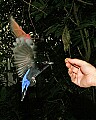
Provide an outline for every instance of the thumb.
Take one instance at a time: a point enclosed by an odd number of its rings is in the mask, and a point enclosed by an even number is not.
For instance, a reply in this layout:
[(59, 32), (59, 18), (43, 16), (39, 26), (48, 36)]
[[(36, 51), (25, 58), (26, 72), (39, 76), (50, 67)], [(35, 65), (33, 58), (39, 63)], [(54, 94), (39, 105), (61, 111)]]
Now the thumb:
[(86, 63), (85, 61), (79, 59), (75, 59), (67, 58), (65, 60), (66, 64), (68, 62), (73, 65), (78, 65), (76, 66), (80, 67)]

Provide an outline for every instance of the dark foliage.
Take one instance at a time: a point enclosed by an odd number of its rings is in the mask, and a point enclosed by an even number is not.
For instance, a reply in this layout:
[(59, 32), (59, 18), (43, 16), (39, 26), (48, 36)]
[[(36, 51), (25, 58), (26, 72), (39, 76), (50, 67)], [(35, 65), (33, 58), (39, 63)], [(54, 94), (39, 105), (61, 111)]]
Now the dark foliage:
[[(38, 0), (28, 1), (22, 0), (18, 1), (14, 0), (1, 0), (0, 3), (0, 63), (0, 120), (95, 120), (96, 118), (95, 111), (96, 113), (95, 94), (95, 88), (90, 88), (86, 89), (80, 88), (71, 83), (70, 79), (67, 73), (67, 69), (64, 63), (64, 59), (69, 56), (82, 59), (88, 61), (94, 65), (96, 65), (96, 57), (95, 52), (96, 44), (95, 39), (96, 41), (96, 10), (95, 12), (96, 6), (96, 2), (92, 0), (86, 0), (85, 2), (81, 0), (52, 0), (54, 1), (48, 0)], [(9, 24), (9, 18), (11, 14), (14, 17), (20, 26), (22, 26), (23, 30), (28, 33), (33, 32), (35, 38), (37, 33), (39, 34), (40, 40), (36, 39), (37, 51), (38, 56), (36, 60), (40, 62), (48, 60), (54, 62), (54, 64), (41, 74), (37, 78), (37, 82), (36, 86), (28, 88), (27, 94), (23, 102), (20, 101), (21, 97), (21, 78), (18, 78), (14, 64), (14, 60), (12, 55), (12, 51), (13, 43), (15, 39), (10, 30)], [(10, 86), (9, 77), (10, 73), (12, 73), (13, 82)], [(67, 44), (64, 47), (63, 45), (66, 41), (62, 41), (63, 38), (70, 38), (69, 41), (67, 39)], [(8, 66), (9, 63), (11, 63), (10, 68)]]

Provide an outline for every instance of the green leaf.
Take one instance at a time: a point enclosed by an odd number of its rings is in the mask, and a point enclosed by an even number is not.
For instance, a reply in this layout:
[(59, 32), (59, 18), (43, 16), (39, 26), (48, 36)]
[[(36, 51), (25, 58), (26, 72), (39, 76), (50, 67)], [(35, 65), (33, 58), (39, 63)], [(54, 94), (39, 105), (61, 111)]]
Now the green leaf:
[(45, 4), (45, 2), (43, 0), (39, 0), (39, 1), (42, 5), (43, 7)]
[(57, 28), (57, 25), (53, 25), (51, 26), (43, 32), (47, 34), (45, 35), (48, 36), (50, 34), (55, 32)]
[(66, 25), (63, 31), (62, 38), (62, 39), (64, 46), (64, 50), (65, 52), (69, 50), (71, 41), (70, 40), (70, 35), (67, 25)]
[(7, 92), (5, 87), (2, 87), (0, 93), (0, 101), (4, 101), (6, 98), (6, 94)]
[(42, 4), (38, 2), (35, 1), (31, 4), (35, 6), (33, 7), (38, 7), (38, 10), (41, 6), (42, 8)]
[(43, 13), (39, 13), (41, 14), (37, 14), (35, 17), (36, 22), (40, 20), (43, 16)]

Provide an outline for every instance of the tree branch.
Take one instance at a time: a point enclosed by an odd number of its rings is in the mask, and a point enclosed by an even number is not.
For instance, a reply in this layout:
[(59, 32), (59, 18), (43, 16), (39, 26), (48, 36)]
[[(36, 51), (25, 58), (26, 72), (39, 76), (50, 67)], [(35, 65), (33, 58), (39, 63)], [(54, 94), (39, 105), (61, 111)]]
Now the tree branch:
[(81, 0), (77, 0), (77, 1), (82, 3), (85, 4), (89, 5), (93, 5), (93, 3), (89, 3)]

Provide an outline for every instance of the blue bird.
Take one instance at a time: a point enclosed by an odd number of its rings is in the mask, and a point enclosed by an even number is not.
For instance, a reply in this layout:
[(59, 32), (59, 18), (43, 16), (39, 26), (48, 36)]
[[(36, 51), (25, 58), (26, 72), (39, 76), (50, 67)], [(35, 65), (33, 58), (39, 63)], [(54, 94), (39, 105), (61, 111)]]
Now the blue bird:
[[(35, 63), (35, 61), (36, 53), (34, 49), (35, 49), (34, 39), (33, 38), (32, 39), (30, 35), (25, 33), (12, 16), (10, 18), (10, 27), (12, 32), (16, 38), (16, 40), (17, 41), (13, 42), (14, 47), (13, 50), (15, 63), (14, 61), (15, 66), (16, 64), (16, 68), (18, 75), (18, 76), (22, 78), (22, 97), (21, 101), (23, 101), (24, 97), (26, 94), (26, 92), (28, 88), (31, 85), (29, 84), (33, 85), (37, 83), (36, 82), (34, 75), (35, 74), (37, 74), (36, 72), (38, 72)], [(34, 69), (35, 71), (35, 72), (34, 74)], [(31, 72), (31, 76), (30, 74)], [(36, 68), (36, 71), (35, 69)]]
[(16, 38), (16, 40), (13, 44), (14, 46), (13, 50), (15, 62), (14, 62), (16, 66), (17, 70), (18, 76), (22, 78), (22, 96), (21, 100), (22, 102), (26, 94), (26, 92), (27, 90), (30, 85), (32, 86), (36, 84), (36, 76), (37, 76), (45, 70), (49, 65), (53, 64), (53, 62), (42, 62), (42, 64), (46, 65), (48, 66), (46, 66), (40, 70), (37, 66), (35, 60), (37, 56), (36, 55), (36, 50), (35, 52), (36, 48), (35, 50), (36, 47), (34, 42), (34, 38), (30, 38), (32, 37), (30, 35), (25, 33), (13, 18), (12, 16), (10, 19), (10, 26), (12, 31)]

